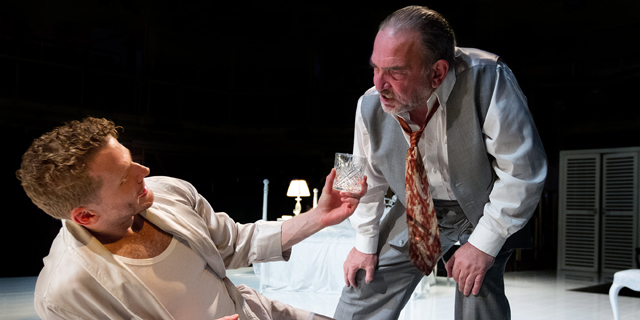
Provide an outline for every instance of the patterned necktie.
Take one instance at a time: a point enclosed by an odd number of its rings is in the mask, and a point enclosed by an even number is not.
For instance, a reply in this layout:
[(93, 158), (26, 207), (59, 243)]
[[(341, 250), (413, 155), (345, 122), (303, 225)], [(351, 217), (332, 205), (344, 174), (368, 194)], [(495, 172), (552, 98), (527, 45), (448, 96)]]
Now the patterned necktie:
[(405, 169), (406, 207), (407, 222), (409, 233), (409, 257), (417, 268), (422, 271), (424, 275), (429, 275), (434, 268), (441, 254), (441, 246), (436, 215), (431, 195), (429, 189), (429, 185), (424, 165), (417, 146), (419, 140), (427, 124), (439, 106), (437, 99), (420, 130), (413, 132), (409, 126), (402, 118), (398, 117), (401, 127), (410, 137), (410, 146), (407, 152)]

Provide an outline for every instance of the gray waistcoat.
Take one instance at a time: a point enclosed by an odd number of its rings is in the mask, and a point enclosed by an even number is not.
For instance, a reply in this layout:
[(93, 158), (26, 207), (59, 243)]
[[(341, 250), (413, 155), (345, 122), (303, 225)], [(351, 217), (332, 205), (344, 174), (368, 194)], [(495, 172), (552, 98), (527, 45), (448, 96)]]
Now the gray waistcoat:
[[(483, 212), (484, 206), (488, 201), (496, 176), (491, 164), (493, 160), (486, 150), (482, 129), (495, 84), (497, 56), (474, 49), (465, 49), (465, 52), (456, 49), (456, 63), (455, 67), (456, 81), (446, 103), (446, 119), (449, 167), (451, 188), (466, 216), (475, 228)], [(361, 107), (364, 123), (370, 135), (372, 159), (377, 159), (374, 163), (382, 173), (403, 206), (405, 206), (405, 166), (406, 154), (409, 146), (403, 135), (402, 129), (394, 118), (383, 110), (377, 93), (363, 96)], [(465, 54), (471, 51), (471, 55)]]

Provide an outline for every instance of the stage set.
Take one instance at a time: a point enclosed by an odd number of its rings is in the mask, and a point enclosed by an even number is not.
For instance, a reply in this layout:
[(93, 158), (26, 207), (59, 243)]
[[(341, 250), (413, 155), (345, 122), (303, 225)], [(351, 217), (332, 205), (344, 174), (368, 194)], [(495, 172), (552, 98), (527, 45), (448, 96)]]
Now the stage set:
[[(17, 0), (0, 2), (0, 135), (4, 137), (0, 170), (3, 183), (4, 260), (0, 268), (0, 319), (38, 319), (33, 306), (37, 275), (61, 224), (34, 206), (15, 177), (22, 156), (34, 139), (66, 122), (90, 116), (106, 118), (123, 127), (118, 140), (131, 151), (132, 160), (150, 168), (152, 176), (171, 176), (189, 181), (217, 212), (227, 212), (237, 223), (282, 219), (310, 209), (333, 165), (336, 152), (353, 152), (355, 115), (359, 97), (375, 84), (371, 56), (379, 23), (390, 13), (414, 1), (344, 1), (338, 5), (325, 1), (125, 1)], [(524, 95), (547, 156), (548, 172), (540, 202), (530, 221), (534, 246), (516, 253), (504, 276), (513, 320), (614, 320), (609, 290), (617, 272), (640, 268), (640, 157), (640, 110), (636, 93), (640, 84), (640, 1), (618, 0), (603, 2), (584, 0), (540, 1), (429, 1), (417, 3), (430, 6), (452, 23), (458, 47), (478, 48), (500, 56), (513, 72)], [(332, 317), (344, 285), (343, 261), (355, 243), (355, 231), (347, 221), (323, 230), (294, 246), (290, 261), (255, 265), (226, 272), (234, 284), (251, 286), (267, 297)], [(443, 276), (441, 272), (422, 279), (399, 319), (453, 319), (455, 283)], [(640, 291), (621, 290), (617, 299), (620, 319), (640, 319)], [(309, 187), (301, 193), (286, 190), (292, 180), (306, 179)]]

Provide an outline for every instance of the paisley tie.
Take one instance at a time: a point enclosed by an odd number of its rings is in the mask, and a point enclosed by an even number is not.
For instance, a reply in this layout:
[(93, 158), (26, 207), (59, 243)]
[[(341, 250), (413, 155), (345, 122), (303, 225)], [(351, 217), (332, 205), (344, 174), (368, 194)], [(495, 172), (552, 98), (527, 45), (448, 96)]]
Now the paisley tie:
[(405, 169), (406, 207), (407, 222), (409, 233), (409, 257), (416, 266), (425, 275), (429, 275), (434, 268), (441, 254), (441, 246), (436, 215), (432, 198), (429, 189), (429, 185), (424, 165), (417, 144), (427, 124), (439, 106), (439, 102), (437, 100), (419, 131), (413, 132), (409, 126), (402, 118), (398, 117), (401, 127), (410, 137), (410, 146), (407, 152)]

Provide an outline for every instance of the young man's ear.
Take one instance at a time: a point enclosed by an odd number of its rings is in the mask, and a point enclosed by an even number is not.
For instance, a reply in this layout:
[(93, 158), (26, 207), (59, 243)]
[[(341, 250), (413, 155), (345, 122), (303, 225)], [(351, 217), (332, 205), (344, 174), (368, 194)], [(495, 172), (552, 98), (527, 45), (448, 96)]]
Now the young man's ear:
[(72, 220), (78, 224), (84, 226), (89, 226), (94, 224), (96, 223), (98, 219), (97, 215), (91, 212), (86, 208), (82, 207), (76, 207), (78, 208), (74, 208), (71, 212), (71, 220)]

